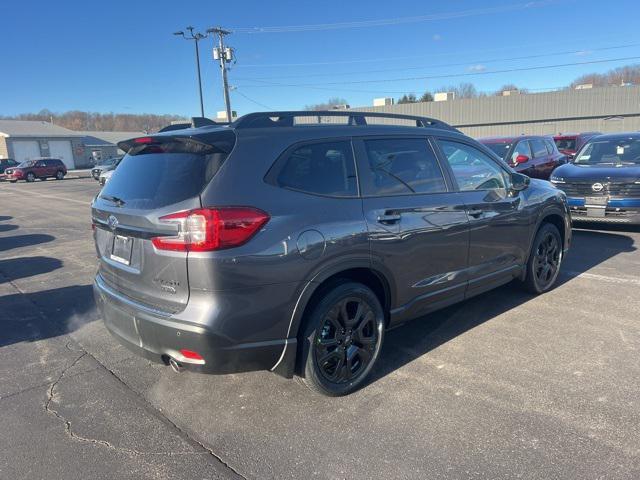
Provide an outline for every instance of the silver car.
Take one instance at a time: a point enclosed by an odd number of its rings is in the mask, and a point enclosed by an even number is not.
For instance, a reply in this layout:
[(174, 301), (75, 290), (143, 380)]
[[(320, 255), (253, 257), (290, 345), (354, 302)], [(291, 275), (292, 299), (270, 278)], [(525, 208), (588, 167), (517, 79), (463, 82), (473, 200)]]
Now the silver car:
[[(440, 121), (418, 117), (346, 111), (324, 112), (271, 112), (246, 115), (228, 126), (208, 126), (169, 131), (119, 143), (128, 153), (92, 205), (96, 249), (100, 260), (93, 289), (107, 329), (126, 346), (144, 356), (175, 368), (211, 373), (225, 373), (264, 369), (289, 377), (299, 375), (310, 388), (327, 395), (346, 395), (364, 384), (379, 356), (387, 329), (511, 281), (520, 280), (531, 292), (542, 293), (553, 287), (571, 239), (571, 224), (564, 193), (545, 182), (516, 173), (484, 146)], [(380, 118), (409, 126), (370, 124)]]

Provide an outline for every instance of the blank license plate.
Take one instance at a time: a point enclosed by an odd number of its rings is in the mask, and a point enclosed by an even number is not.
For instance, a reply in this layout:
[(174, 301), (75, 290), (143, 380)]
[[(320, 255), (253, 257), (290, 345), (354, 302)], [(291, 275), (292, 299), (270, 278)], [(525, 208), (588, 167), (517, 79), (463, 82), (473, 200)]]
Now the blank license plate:
[(114, 238), (112, 252), (110, 258), (118, 262), (128, 265), (130, 264), (133, 243), (133, 239), (130, 237), (115, 235)]
[(585, 200), (585, 205), (588, 206), (606, 206), (608, 202), (608, 197), (606, 196), (600, 196), (598, 197), (586, 197)]

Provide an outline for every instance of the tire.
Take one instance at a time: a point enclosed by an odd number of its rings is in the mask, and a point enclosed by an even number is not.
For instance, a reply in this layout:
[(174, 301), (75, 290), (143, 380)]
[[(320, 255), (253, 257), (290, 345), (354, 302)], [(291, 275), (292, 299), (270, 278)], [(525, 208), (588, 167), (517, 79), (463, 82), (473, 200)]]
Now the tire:
[(563, 248), (561, 236), (556, 226), (545, 222), (539, 229), (534, 240), (527, 265), (527, 269), (526, 276), (523, 283), (525, 289), (534, 294), (541, 294), (550, 290), (555, 284), (561, 265), (563, 258)]
[(10, 183), (17, 183), (17, 180), (10, 180)]
[(62, 170), (58, 170), (56, 173), (55, 179), (58, 180), (63, 180), (65, 175), (63, 171)]
[(372, 290), (362, 284), (348, 281), (344, 281), (334, 284), (325, 290), (322, 296), (312, 308), (304, 322), (305, 327), (298, 371), (304, 384), (312, 390), (325, 396), (342, 396), (352, 393), (364, 384), (378, 357), (384, 340), (385, 316), (380, 302)]
[(35, 181), (36, 177), (35, 177), (34, 173), (30, 172), (26, 174), (26, 181), (30, 183)]

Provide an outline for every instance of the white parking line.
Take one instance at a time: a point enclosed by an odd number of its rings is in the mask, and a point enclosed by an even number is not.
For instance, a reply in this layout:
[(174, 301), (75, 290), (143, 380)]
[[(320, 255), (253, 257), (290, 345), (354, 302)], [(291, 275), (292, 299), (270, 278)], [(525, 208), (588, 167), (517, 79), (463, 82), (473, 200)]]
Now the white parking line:
[(602, 281), (612, 283), (627, 284), (631, 284), (640, 286), (640, 279), (629, 278), (615, 277), (603, 275), (584, 272), (568, 271), (563, 271), (562, 273), (567, 276), (585, 278), (589, 279)]
[[(32, 196), (54, 199), (81, 204), (86, 206), (91, 204), (91, 201), (84, 201), (76, 199), (65, 197), (51, 195), (47, 195), (38, 193), (34, 193)], [(7, 194), (8, 194), (16, 192), (15, 190), (11, 192), (1, 192)], [(18, 192), (23, 194), (26, 192)]]

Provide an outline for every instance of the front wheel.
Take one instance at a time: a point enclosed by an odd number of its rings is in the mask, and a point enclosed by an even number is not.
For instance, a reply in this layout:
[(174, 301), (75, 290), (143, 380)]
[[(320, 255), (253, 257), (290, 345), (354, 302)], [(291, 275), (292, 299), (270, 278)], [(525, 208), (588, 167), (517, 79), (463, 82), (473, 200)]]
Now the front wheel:
[(563, 249), (561, 236), (556, 226), (552, 224), (546, 223), (541, 226), (536, 235), (527, 265), (527, 271), (524, 283), (525, 288), (532, 293), (537, 294), (543, 293), (551, 289), (555, 283), (559, 272), (563, 257)]
[(29, 182), (34, 182), (36, 177), (35, 177), (34, 173), (30, 172), (29, 172), (26, 177), (26, 181)]
[(304, 383), (312, 390), (327, 396), (340, 396), (349, 394), (362, 386), (378, 358), (384, 338), (385, 316), (380, 302), (371, 289), (359, 283), (345, 281), (328, 289), (306, 318), (306, 327), (301, 359), (302, 364), (300, 368)]

